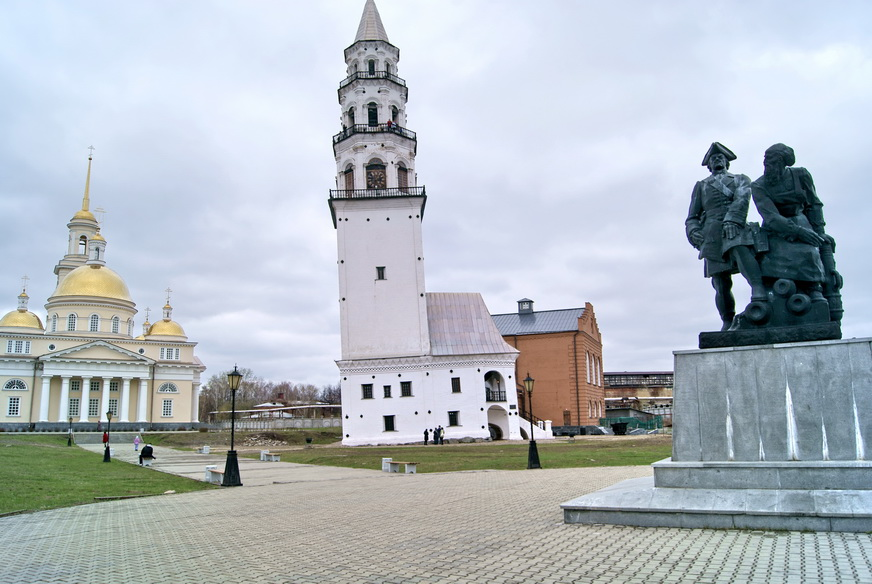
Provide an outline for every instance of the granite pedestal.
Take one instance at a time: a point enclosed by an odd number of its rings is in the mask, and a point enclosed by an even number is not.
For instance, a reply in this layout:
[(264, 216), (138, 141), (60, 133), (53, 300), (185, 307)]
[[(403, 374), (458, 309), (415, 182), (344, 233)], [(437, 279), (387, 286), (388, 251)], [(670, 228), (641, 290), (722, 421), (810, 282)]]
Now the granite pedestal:
[(562, 504), (566, 523), (607, 523), (628, 525), (872, 532), (872, 462), (866, 461), (872, 447), (872, 338), (676, 351), (673, 417), (673, 458), (653, 464), (654, 477), (626, 482)]

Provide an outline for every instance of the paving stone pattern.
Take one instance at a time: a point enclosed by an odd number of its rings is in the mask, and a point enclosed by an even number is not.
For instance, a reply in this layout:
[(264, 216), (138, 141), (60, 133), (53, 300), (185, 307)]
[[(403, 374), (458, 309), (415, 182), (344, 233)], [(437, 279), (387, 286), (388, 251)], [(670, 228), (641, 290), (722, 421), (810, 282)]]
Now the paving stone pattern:
[[(0, 518), (0, 583), (118, 584), (245, 583), (257, 584), (316, 583), (392, 584), (485, 582), (501, 584), (542, 583), (872, 583), (872, 536), (865, 534), (729, 531), (563, 524), (560, 503), (622, 480), (650, 474), (649, 467), (470, 472), (408, 475), (239, 459), (244, 487), (109, 502)], [(158, 450), (156, 468), (201, 479), (206, 464), (224, 465), (222, 457)], [(134, 459), (126, 448), (112, 462)]]

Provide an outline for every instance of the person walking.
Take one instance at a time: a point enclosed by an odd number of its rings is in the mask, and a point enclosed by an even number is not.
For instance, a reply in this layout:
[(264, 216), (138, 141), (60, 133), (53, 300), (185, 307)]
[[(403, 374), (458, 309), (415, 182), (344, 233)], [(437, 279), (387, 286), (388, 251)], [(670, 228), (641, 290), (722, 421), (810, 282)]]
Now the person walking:
[(425, 427), (424, 434), (424, 445), (426, 445), (428, 444), (429, 436), (429, 429), (426, 429)]
[(139, 445), (142, 441), (139, 435), (136, 435), (133, 441), (134, 445), (134, 450), (137, 451), (139, 450)]

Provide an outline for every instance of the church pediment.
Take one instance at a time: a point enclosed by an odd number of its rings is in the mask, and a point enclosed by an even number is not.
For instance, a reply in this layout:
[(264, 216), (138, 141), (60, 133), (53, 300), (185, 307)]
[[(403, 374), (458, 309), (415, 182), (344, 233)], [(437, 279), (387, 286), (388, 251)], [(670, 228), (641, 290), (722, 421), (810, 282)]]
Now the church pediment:
[(44, 361), (75, 359), (73, 360), (81, 360), (118, 361), (137, 362), (145, 364), (153, 364), (154, 360), (103, 340), (98, 340), (46, 354), (39, 358)]

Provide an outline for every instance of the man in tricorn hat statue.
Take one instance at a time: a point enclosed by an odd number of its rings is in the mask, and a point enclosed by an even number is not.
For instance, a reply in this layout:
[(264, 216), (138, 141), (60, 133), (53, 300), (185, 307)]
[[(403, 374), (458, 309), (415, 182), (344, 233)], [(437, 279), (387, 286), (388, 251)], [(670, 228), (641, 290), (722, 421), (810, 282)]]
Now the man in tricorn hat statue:
[(741, 273), (751, 286), (752, 300), (766, 300), (767, 294), (763, 284), (760, 268), (755, 256), (753, 228), (746, 222), (751, 195), (751, 181), (746, 175), (727, 173), (730, 161), (737, 158), (733, 152), (718, 142), (713, 142), (703, 158), (702, 165), (707, 167), (711, 173), (709, 177), (697, 182), (693, 190), (686, 224), (686, 234), (689, 241), (699, 252), (699, 258), (704, 260), (705, 275), (711, 279), (715, 294), (716, 305), (723, 323), (722, 331), (729, 329), (736, 314), (735, 301), (732, 292), (732, 274)]

